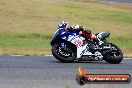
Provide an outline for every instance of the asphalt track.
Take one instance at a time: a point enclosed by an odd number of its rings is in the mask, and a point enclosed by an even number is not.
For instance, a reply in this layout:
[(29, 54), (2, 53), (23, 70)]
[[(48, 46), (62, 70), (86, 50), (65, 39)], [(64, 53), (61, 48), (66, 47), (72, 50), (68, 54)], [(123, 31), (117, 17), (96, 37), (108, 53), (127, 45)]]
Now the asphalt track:
[(99, 0), (102, 1), (112, 2), (123, 3), (127, 3), (131, 4), (132, 2), (132, 0)]
[(14, 56), (0, 56), (0, 88), (67, 88), (65, 87), (69, 85), (69, 88), (132, 88), (132, 83), (126, 84), (86, 84), (83, 86), (78, 85), (75, 79), (78, 67), (81, 66), (90, 74), (93, 73), (103, 74), (112, 73), (117, 74), (124, 73), (132, 75), (132, 59), (125, 59), (119, 64), (109, 64), (104, 61), (105, 62), (87, 62), (69, 63), (61, 63), (51, 56), (36, 57), (20, 56), (22, 57)]

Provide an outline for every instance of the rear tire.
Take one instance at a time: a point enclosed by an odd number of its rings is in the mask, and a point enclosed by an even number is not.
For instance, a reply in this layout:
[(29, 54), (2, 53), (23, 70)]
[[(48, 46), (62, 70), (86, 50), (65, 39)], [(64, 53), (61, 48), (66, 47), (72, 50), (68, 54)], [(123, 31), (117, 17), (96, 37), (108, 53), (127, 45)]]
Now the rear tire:
[(117, 48), (117, 52), (114, 54), (110, 53), (106, 53), (104, 56), (104, 60), (109, 63), (112, 64), (118, 64), (122, 61), (123, 57), (123, 54), (120, 48), (119, 48), (115, 45), (111, 43), (110, 44), (113, 48), (114, 46), (116, 50)]
[(69, 56), (65, 56), (61, 54), (58, 50), (58, 49), (60, 46), (60, 44), (55, 43), (57, 44), (52, 45), (52, 53), (55, 58), (60, 61), (65, 63), (69, 63), (74, 62), (74, 61), (76, 57), (76, 55), (73, 49), (73, 46), (71, 44), (65, 43), (67, 47), (69, 50), (68, 51), (70, 52), (67, 52), (71, 55)]

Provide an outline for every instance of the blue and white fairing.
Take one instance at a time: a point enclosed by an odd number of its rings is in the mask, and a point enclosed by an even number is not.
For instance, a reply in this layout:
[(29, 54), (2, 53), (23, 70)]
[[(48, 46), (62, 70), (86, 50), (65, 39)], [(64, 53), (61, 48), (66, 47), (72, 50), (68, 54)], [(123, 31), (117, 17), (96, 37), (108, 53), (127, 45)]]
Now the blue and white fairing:
[[(58, 29), (55, 33), (51, 41), (51, 46), (52, 44), (52, 43), (56, 41), (58, 38), (56, 37), (59, 37), (64, 40), (68, 41), (74, 44), (75, 46), (76, 44), (77, 50), (77, 58), (79, 58), (83, 55), (85, 55), (89, 54), (87, 48), (87, 44), (88, 43), (84, 44), (85, 38), (84, 38), (75, 32), (70, 32), (66, 30), (60, 29)], [(61, 42), (62, 49), (63, 48), (65, 47), (63, 42)]]

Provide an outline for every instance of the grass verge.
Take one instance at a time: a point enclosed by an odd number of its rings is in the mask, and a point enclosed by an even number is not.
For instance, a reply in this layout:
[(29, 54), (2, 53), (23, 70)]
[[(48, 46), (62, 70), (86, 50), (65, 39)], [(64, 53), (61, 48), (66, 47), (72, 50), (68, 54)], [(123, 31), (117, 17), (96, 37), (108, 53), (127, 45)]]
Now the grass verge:
[(13, 54), (34, 55), (40, 55), (51, 54), (49, 42), (53, 34), (56, 30), (58, 22), (62, 20), (67, 20), (71, 25), (74, 24), (78, 24), (82, 25), (86, 28), (90, 29), (94, 33), (103, 31), (107, 31), (111, 32), (111, 36), (110, 41), (111, 41), (121, 47), (124, 53), (127, 54), (132, 54), (132, 37), (131, 39), (132, 31), (132, 4), (128, 4), (114, 3), (115, 4), (98, 2), (95, 0), (29, 0), (31, 1), (23, 0), (0, 0), (0, 54), (3, 55), (3, 54), (8, 55)]

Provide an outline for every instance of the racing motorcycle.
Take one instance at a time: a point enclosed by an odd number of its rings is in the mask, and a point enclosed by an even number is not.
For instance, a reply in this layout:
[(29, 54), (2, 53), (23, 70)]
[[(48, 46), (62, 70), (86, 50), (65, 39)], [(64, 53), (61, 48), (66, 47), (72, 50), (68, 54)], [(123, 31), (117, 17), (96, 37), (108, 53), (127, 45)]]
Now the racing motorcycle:
[(50, 43), (52, 47), (52, 53), (55, 58), (62, 62), (66, 62), (66, 63), (78, 61), (100, 61), (104, 60), (109, 63), (113, 64), (117, 64), (121, 62), (123, 58), (123, 54), (120, 48), (114, 44), (107, 41), (108, 36), (109, 38), (110, 33), (108, 32), (104, 32), (96, 33), (96, 38), (99, 38), (102, 42), (103, 40), (103, 44), (100, 45), (91, 39), (85, 38), (77, 33), (75, 32), (70, 32), (66, 30), (58, 29), (54, 34), (50, 42)]

